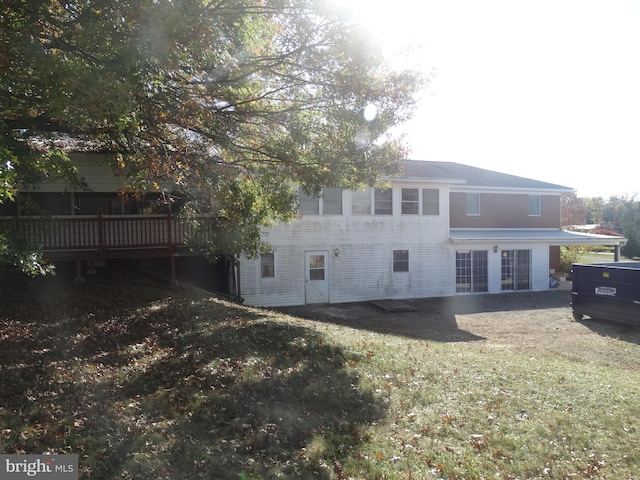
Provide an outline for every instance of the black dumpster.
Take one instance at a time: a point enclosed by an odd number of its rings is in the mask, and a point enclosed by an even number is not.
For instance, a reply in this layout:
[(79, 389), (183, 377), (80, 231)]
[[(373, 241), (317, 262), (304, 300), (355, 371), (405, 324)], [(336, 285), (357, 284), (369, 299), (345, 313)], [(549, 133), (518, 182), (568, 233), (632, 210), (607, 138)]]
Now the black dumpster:
[(572, 307), (574, 319), (581, 320), (585, 314), (594, 319), (600, 319), (635, 324), (640, 324), (640, 262), (616, 262), (614, 263), (584, 264), (574, 264), (572, 270)]

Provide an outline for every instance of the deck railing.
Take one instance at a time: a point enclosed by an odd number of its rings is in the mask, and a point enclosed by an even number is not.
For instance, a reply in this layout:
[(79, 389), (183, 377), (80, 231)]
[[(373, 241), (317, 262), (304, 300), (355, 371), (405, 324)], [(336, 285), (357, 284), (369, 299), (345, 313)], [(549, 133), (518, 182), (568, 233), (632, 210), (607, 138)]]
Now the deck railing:
[[(193, 228), (173, 215), (114, 215), (104, 216), (93, 216), (18, 217), (0, 217), (0, 232), (12, 231), (21, 234), (30, 241), (40, 246), (44, 252), (96, 251), (102, 253), (111, 250), (153, 249), (163, 249), (172, 250), (183, 245), (189, 232), (193, 233)], [(207, 236), (208, 229), (211, 225), (211, 218), (201, 224), (203, 230), (199, 232), (200, 236)]]

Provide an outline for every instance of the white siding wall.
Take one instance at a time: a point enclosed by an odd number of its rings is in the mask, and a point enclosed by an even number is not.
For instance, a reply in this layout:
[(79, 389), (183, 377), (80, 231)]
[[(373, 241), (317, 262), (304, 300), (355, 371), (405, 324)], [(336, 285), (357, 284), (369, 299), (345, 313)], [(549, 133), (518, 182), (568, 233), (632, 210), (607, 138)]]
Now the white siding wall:
[[(394, 216), (373, 215), (350, 216), (350, 192), (344, 192), (343, 216), (307, 216), (292, 224), (278, 226), (269, 230), (266, 240), (273, 246), (275, 253), (275, 278), (260, 279), (260, 260), (241, 259), (241, 292), (247, 304), (266, 306), (305, 304), (305, 251), (318, 250), (329, 252), (328, 272), (331, 303), (390, 298), (400, 299), (452, 295), (455, 291), (454, 253), (448, 245), (448, 190), (440, 190), (440, 216), (400, 215), (400, 186), (394, 192)], [(409, 272), (393, 272), (393, 250), (409, 250)], [(439, 188), (436, 186), (420, 185), (420, 188)], [(333, 255), (337, 247), (339, 255)]]
[(536, 245), (531, 247), (532, 251), (532, 291), (545, 291), (549, 289), (549, 246), (547, 243), (542, 245)]

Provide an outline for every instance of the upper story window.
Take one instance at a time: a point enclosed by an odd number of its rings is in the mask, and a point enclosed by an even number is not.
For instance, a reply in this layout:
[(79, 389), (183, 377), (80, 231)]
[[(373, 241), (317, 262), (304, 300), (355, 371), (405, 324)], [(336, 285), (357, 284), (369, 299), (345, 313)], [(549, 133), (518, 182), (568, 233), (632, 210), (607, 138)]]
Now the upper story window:
[[(178, 204), (173, 205), (170, 197), (157, 192), (155, 193), (148, 193), (141, 195), (137, 195), (133, 193), (125, 195), (122, 199), (118, 198), (112, 201), (112, 214), (118, 214), (122, 213), (126, 215), (145, 214), (166, 214), (175, 209), (176, 212), (179, 207)], [(80, 211), (86, 211), (87, 208), (91, 208), (91, 201), (86, 201), (84, 206), (81, 198), (78, 202)]]
[(528, 211), (529, 216), (541, 216), (541, 195), (530, 195), (528, 201)]
[(299, 210), (302, 215), (342, 215), (342, 188), (334, 188), (324, 187), (320, 197), (310, 196), (305, 193), (301, 188), (299, 191), (298, 197), (299, 199)]
[(319, 198), (314, 196), (307, 195), (301, 188), (298, 193), (299, 207), (299, 212), (304, 215), (319, 215), (320, 211), (319, 204)]
[(373, 213), (376, 215), (393, 215), (393, 190), (390, 188), (384, 188), (386, 189), (366, 187), (365, 189), (352, 192), (352, 215), (370, 215)]
[(401, 213), (404, 215), (419, 215), (419, 189), (415, 188), (402, 188), (402, 194)]
[(322, 193), (323, 193), (321, 201), (322, 205), (322, 215), (342, 215), (342, 188), (334, 188), (324, 187)]
[[(123, 213), (123, 201), (116, 194), (104, 193), (83, 192), (75, 194), (75, 208), (80, 215), (115, 215)], [(155, 209), (144, 213), (157, 213)], [(151, 206), (156, 207), (153, 202)], [(157, 203), (160, 203), (159, 198)]]
[(422, 215), (439, 215), (439, 189), (422, 189)]
[(402, 198), (401, 213), (404, 215), (439, 215), (439, 189), (434, 189), (402, 188)]
[(480, 216), (480, 193), (466, 193), (466, 215), (471, 216)]
[(14, 204), (15, 208), (14, 213), (19, 213), (23, 215), (41, 215), (45, 214), (56, 215), (70, 215), (74, 214), (73, 194), (66, 192), (31, 192), (29, 193), (21, 193), (18, 205)]
[(0, 210), (0, 215), (10, 212), (10, 214), (33, 215), (87, 215), (91, 216), (106, 215), (168, 214), (177, 212), (184, 204), (184, 200), (177, 196), (155, 192), (147, 193), (131, 193), (122, 194), (115, 192), (25, 192), (20, 194), (17, 203), (12, 202), (4, 209)]
[(354, 191), (352, 193), (352, 215), (371, 215), (371, 203), (372, 187), (366, 187), (362, 190)]
[(375, 193), (374, 197), (375, 205), (375, 215), (393, 215), (393, 199), (392, 192), (393, 192), (391, 188), (383, 189), (375, 188)]

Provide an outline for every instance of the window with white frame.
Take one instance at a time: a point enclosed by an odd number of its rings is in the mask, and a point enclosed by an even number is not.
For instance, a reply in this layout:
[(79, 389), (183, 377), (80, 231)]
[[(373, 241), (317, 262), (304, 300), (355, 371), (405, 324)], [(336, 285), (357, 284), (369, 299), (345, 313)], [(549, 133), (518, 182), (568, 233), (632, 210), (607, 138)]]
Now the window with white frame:
[(439, 215), (439, 189), (401, 188), (401, 213), (404, 215)]
[(322, 196), (321, 200), (322, 206), (322, 215), (342, 215), (342, 188), (324, 187), (322, 191)]
[(393, 190), (390, 188), (383, 189), (379, 188), (375, 188), (374, 193), (374, 211), (375, 215), (393, 215)]
[(275, 278), (275, 258), (273, 252), (261, 255), (260, 262), (261, 278)]
[(304, 215), (319, 215), (320, 211), (320, 198), (306, 194), (302, 189), (299, 189), (298, 195), (299, 205), (299, 212)]
[(401, 188), (401, 213), (404, 215), (419, 215), (419, 188)]
[(422, 189), (422, 215), (439, 215), (440, 210), (439, 207), (439, 189)]
[(302, 215), (342, 215), (342, 189), (340, 188), (323, 187), (320, 197), (308, 196), (301, 188), (298, 193), (299, 203), (299, 210)]
[(362, 190), (352, 191), (352, 215), (371, 215), (371, 203), (372, 187), (366, 187)]
[(541, 216), (541, 195), (529, 195), (528, 202), (528, 206), (529, 216)]
[(393, 250), (393, 272), (409, 272), (409, 250)]
[(466, 215), (471, 216), (480, 216), (480, 193), (466, 193)]

